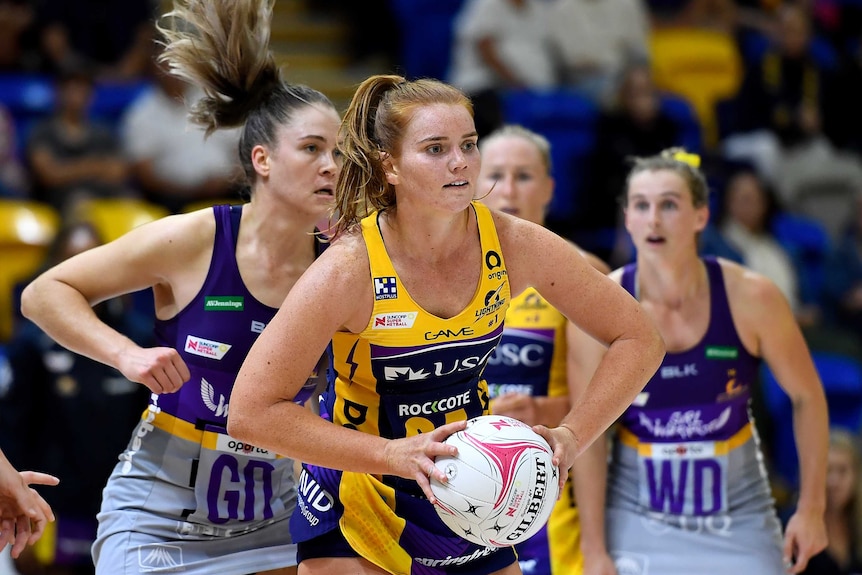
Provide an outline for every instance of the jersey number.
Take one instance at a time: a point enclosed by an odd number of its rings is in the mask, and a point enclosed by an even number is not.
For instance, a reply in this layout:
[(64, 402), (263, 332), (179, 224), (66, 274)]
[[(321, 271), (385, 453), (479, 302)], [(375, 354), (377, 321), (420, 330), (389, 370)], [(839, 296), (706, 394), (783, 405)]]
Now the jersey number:
[[(270, 504), (273, 494), (272, 486), (274, 467), (267, 462), (256, 460), (247, 460), (241, 471), (238, 459), (228, 454), (221, 454), (213, 464), (207, 493), (208, 519), (215, 524), (224, 524), (231, 520), (251, 521), (257, 519), (269, 519), (273, 517), (273, 511)], [(240, 518), (240, 507), (242, 507), (242, 518)], [(226, 510), (226, 518), (221, 510)]]

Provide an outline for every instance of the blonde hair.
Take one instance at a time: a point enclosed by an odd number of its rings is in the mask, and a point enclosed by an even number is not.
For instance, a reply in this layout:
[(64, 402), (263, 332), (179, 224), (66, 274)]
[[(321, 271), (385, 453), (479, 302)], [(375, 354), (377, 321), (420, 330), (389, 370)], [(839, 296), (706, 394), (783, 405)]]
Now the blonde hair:
[(626, 179), (626, 200), (631, 181), (634, 176), (642, 172), (667, 170), (677, 174), (686, 182), (692, 197), (693, 205), (698, 208), (708, 205), (709, 197), (709, 188), (705, 177), (699, 168), (700, 164), (700, 157), (680, 147), (674, 147), (664, 150), (655, 156), (633, 158), (634, 164)]
[(336, 210), (340, 214), (336, 227), (336, 235), (352, 226), (373, 210), (384, 210), (394, 208), (396, 204), (395, 189), (387, 182), (383, 162), (385, 155), (397, 157), (401, 146), (403, 134), (416, 108), (436, 104), (462, 105), (472, 115), (473, 109), (469, 98), (460, 90), (438, 80), (424, 79), (409, 81), (399, 75), (374, 75), (362, 82), (357, 89), (343, 119), (339, 136), (343, 159), (343, 164), (336, 190)]
[(332, 102), (323, 94), (306, 86), (289, 84), (284, 80), (269, 48), (273, 0), (175, 0), (174, 9), (163, 16), (157, 26), (164, 38), (164, 49), (158, 60), (168, 63), (171, 73), (201, 87), (205, 95), (190, 110), (190, 119), (206, 128), (207, 136), (218, 128), (243, 126), (239, 146), (240, 161), (249, 183), (254, 181), (255, 173), (251, 160), (251, 149), (261, 144), (273, 149), (277, 146), (276, 130), (279, 125), (289, 123), (297, 110), (305, 106), (318, 104), (334, 109)]
[(530, 143), (536, 148), (540, 155), (543, 164), (548, 174), (552, 173), (551, 144), (543, 135), (516, 124), (510, 124), (502, 126), (483, 138), (480, 144), (480, 150), (485, 145), (497, 139), (505, 137), (518, 137)]
[(852, 498), (844, 512), (850, 530), (851, 542), (856, 553), (862, 552), (862, 453), (858, 437), (849, 431), (837, 428), (830, 429), (829, 444), (830, 449), (839, 449), (848, 452), (851, 456), (851, 464), (854, 476), (854, 490)]

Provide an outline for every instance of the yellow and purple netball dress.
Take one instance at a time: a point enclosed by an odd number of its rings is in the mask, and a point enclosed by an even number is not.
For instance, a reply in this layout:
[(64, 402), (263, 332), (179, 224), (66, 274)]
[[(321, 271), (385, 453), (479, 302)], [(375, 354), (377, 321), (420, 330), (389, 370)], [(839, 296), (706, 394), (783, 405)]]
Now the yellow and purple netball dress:
[[(471, 302), (458, 314), (445, 320), (422, 309), (407, 292), (387, 255), (376, 212), (362, 220), (362, 231), (369, 257), (375, 302), (370, 321), (361, 333), (338, 332), (332, 340), (333, 375), (321, 405), (321, 414), (336, 424), (387, 438), (400, 438), (431, 430), (444, 424), (488, 414), (488, 388), (481, 374), (501, 336), (510, 294), (507, 272), (491, 214), (485, 206), (475, 202), (471, 205), (477, 219), (481, 244), (483, 272)], [(432, 575), (446, 573), (490, 574), (516, 561), (513, 550), (477, 546), (457, 536), (445, 526), (414, 480), (347, 472), (305, 465), (299, 481), (298, 509), (291, 522), (294, 539), (300, 542), (300, 559), (331, 555), (361, 556), (392, 573), (407, 575)]]
[[(535, 289), (529, 288), (513, 299), (505, 318), (505, 326), (500, 344), (489, 359), (485, 373), (491, 399), (506, 393), (513, 392), (534, 396), (560, 397), (568, 394), (566, 363), (567, 344), (566, 339), (567, 319), (544, 299)], [(577, 575), (582, 572), (583, 564), (580, 548), (580, 528), (572, 481), (570, 477), (557, 502), (547, 525), (527, 541), (516, 546), (520, 566), (524, 575)]]

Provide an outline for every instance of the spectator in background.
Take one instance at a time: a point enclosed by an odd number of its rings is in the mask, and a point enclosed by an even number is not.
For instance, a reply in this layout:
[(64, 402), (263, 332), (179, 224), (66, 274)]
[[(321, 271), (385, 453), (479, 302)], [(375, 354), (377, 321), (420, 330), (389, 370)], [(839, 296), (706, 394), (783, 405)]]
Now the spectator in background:
[[(617, 227), (620, 216), (619, 199), (623, 192), (630, 158), (652, 155), (679, 143), (679, 130), (673, 119), (661, 111), (659, 94), (654, 85), (649, 68), (646, 64), (635, 64), (624, 70), (614, 106), (600, 115), (596, 128), (596, 143), (592, 158), (588, 163), (585, 208), (577, 225), (579, 229), (608, 229)], [(585, 246), (606, 261), (611, 261), (613, 246)]]
[(35, 199), (47, 202), (63, 214), (74, 208), (75, 203), (86, 198), (115, 196), (127, 193), (128, 164), (120, 155), (118, 142), (110, 130), (91, 121), (87, 116), (93, 95), (93, 80), (89, 67), (82, 63), (69, 61), (63, 69), (56, 82), (56, 109), (53, 116), (36, 125), (28, 140), (27, 155), (36, 187), (34, 195)]
[(543, 0), (468, 0), (455, 20), (450, 82), (468, 94), (474, 104), (476, 128), (480, 138), (500, 126), (504, 119), (501, 91), (508, 89), (547, 89), (555, 86), (557, 82), (551, 49), (552, 42), (547, 2)]
[(625, 68), (633, 62), (646, 62), (649, 58), (648, 37), (649, 25), (646, 11), (640, 0), (556, 0), (551, 11), (551, 30), (562, 70), (562, 83), (578, 89), (598, 103), (605, 105), (610, 103), (615, 96)]
[[(0, 396), (0, 443), (6, 447), (8, 457), (16, 466), (43, 470), (63, 478), (63, 483), (44, 494), (57, 516), (53, 535), (39, 543), (41, 552), (23, 554), (15, 563), (21, 574), (82, 575), (94, 573), (90, 547), (95, 539), (102, 487), (127, 442), (128, 435), (145, 409), (148, 395), (146, 388), (129, 381), (113, 368), (66, 350), (29, 321), (23, 320), (6, 349), (12, 376), (11, 383)], [(133, 313), (128, 305), (131, 300), (114, 298), (96, 305), (97, 315), (106, 323), (141, 345), (151, 343), (152, 322)], [(66, 226), (57, 234), (43, 270), (102, 243), (89, 224), (76, 223)], [(33, 426), (35, 420), (43, 421), (43, 425)]]
[(126, 157), (131, 163), (131, 170), (137, 185), (148, 200), (163, 205), (173, 212), (181, 211), (189, 203), (201, 200), (218, 200), (227, 198), (233, 191), (240, 171), (237, 156), (238, 130), (217, 130), (207, 137), (203, 128), (192, 123), (188, 117), (188, 107), (201, 97), (203, 93), (168, 71), (167, 64), (152, 62), (154, 86), (130, 105), (121, 121), (121, 140)]
[(772, 280), (787, 299), (801, 325), (810, 325), (816, 322), (818, 311), (809, 306), (803, 306), (800, 295), (799, 273), (790, 255), (771, 231), (772, 222), (780, 209), (775, 193), (753, 170), (742, 170), (730, 177), (722, 196), (723, 204), (718, 220), (720, 232), (728, 242), (742, 257), (744, 265)]
[(830, 137), (841, 119), (834, 106), (835, 92), (834, 78), (829, 70), (823, 68), (811, 55), (811, 21), (805, 10), (798, 5), (786, 4), (778, 12), (776, 43), (759, 60), (747, 63), (742, 85), (736, 100), (738, 105), (735, 133), (730, 135), (725, 142), (725, 153), (730, 157), (744, 159), (748, 156), (754, 161), (761, 175), (774, 183), (782, 168), (783, 155), (793, 150), (797, 157), (813, 145), (821, 145), (825, 137)]
[(97, 77), (101, 79), (126, 80), (140, 77), (146, 73), (152, 54), (156, 0), (124, 0), (120, 2), (113, 0), (43, 0), (40, 7), (41, 31), (41, 45), (48, 71), (62, 70), (69, 59), (83, 60), (93, 66)]
[(846, 430), (833, 430), (830, 434), (830, 445), (828, 455), (826, 508), (825, 518), (829, 544), (825, 550), (812, 558), (802, 575), (853, 575), (862, 573), (862, 458), (856, 436)]
[(855, 199), (855, 205), (851, 208), (854, 216), (848, 225), (841, 239), (830, 254), (825, 267), (824, 294), (824, 303), (832, 318), (839, 326), (846, 327), (862, 338), (862, 194)]
[(35, 35), (36, 13), (32, 1), (26, 0), (0, 0), (0, 70), (5, 72), (12, 71), (33, 71), (39, 68), (40, 58), (36, 48), (30, 40)]
[(23, 198), (28, 197), (30, 190), (29, 176), (19, 156), (17, 130), (13, 119), (10, 113), (4, 106), (0, 105), (0, 198)]

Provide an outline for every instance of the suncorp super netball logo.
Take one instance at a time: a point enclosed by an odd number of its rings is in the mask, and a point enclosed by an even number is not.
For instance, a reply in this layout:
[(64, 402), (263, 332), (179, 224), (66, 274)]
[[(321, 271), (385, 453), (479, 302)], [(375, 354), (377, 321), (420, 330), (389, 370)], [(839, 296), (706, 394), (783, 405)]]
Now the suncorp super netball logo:
[(221, 360), (224, 355), (229, 351), (232, 345), (205, 339), (190, 335), (188, 334), (185, 345), (184, 350), (188, 353), (217, 360)]

